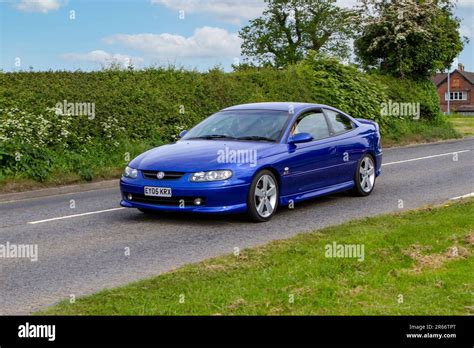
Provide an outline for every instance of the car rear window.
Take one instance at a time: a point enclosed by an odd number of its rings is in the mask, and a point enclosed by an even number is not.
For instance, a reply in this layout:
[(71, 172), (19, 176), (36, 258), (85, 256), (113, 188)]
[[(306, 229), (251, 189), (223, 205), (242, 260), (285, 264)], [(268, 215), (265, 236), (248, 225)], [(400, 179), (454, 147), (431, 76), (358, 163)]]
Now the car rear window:
[(333, 129), (335, 134), (338, 134), (346, 132), (351, 130), (355, 127), (354, 126), (351, 120), (346, 116), (339, 112), (333, 111), (334, 110), (324, 109), (325, 112)]

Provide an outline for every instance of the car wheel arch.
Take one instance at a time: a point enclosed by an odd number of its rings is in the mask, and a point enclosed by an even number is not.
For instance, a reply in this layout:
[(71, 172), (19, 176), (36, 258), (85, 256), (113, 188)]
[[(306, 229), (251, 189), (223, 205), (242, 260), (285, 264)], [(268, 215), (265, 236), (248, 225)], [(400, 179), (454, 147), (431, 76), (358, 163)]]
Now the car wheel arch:
[(378, 163), (377, 161), (377, 157), (374, 151), (370, 149), (362, 153), (362, 156), (359, 158), (361, 158), (366, 155), (367, 155), (367, 154), (371, 156), (374, 162), (375, 167), (377, 168)]
[(278, 187), (280, 188), (282, 187), (281, 176), (277, 169), (271, 166), (264, 166), (257, 169), (252, 176), (252, 181), (258, 173), (264, 170), (268, 170), (268, 171), (272, 172), (277, 180)]

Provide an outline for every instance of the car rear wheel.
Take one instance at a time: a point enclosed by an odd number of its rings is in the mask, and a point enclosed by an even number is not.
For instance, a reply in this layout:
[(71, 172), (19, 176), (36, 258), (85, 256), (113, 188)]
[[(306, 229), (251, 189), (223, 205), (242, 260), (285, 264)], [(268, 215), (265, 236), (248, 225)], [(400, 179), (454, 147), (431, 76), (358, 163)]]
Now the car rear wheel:
[(375, 186), (375, 163), (373, 158), (370, 154), (366, 154), (359, 160), (355, 175), (355, 186), (352, 192), (358, 196), (366, 196), (370, 195), (373, 190)]
[(255, 175), (250, 188), (247, 201), (248, 215), (251, 220), (257, 222), (262, 222), (269, 221), (275, 213), (278, 207), (279, 197), (279, 192), (277, 180), (273, 173), (267, 170), (263, 170)]

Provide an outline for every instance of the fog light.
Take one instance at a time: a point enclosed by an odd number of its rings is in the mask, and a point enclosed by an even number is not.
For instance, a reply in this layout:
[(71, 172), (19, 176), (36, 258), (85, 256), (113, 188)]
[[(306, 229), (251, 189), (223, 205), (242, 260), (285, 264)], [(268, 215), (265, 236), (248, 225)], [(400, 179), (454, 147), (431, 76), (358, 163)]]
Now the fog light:
[(196, 198), (194, 201), (194, 205), (201, 205), (202, 203), (202, 199), (200, 198)]
[(127, 199), (131, 201), (133, 197), (131, 193), (128, 193), (127, 198)]

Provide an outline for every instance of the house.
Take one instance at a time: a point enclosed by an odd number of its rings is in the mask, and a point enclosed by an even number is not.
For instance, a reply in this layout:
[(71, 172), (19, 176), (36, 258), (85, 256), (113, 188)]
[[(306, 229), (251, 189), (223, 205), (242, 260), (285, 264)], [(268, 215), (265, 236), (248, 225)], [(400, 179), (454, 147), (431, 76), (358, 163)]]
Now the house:
[(447, 73), (441, 73), (437, 74), (430, 79), (436, 85), (440, 100), (440, 108), (446, 114), (448, 110), (448, 98), (450, 102), (450, 112), (455, 112), (464, 115), (474, 115), (474, 73), (465, 71), (463, 64), (458, 64), (458, 69), (456, 69), (449, 75), (450, 85), (450, 92), (448, 96), (448, 78)]

